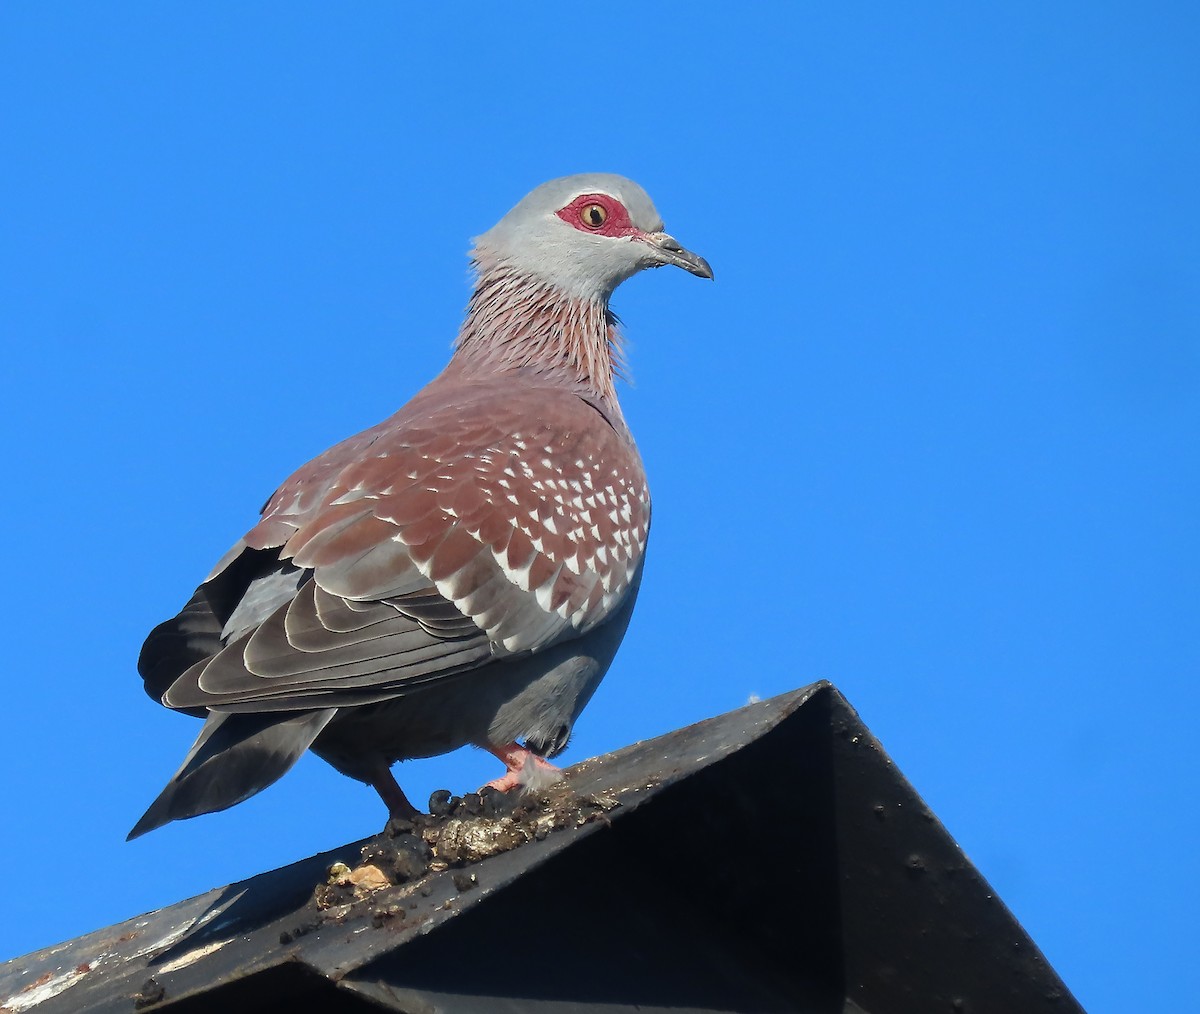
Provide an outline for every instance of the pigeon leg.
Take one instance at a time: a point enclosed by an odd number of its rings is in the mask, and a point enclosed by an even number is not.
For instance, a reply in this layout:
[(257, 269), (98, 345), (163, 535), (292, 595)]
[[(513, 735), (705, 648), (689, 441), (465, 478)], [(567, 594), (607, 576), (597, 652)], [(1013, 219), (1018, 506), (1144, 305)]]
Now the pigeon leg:
[(395, 779), (388, 764), (379, 763), (370, 782), (388, 809), (390, 818), (399, 819), (410, 819), (421, 813), (411, 803)]
[(506, 774), (487, 783), (491, 787), (505, 792), (518, 787), (538, 789), (563, 779), (561, 770), (526, 748), (513, 742), (500, 747), (486, 746), (485, 748), (504, 763), (507, 769)]

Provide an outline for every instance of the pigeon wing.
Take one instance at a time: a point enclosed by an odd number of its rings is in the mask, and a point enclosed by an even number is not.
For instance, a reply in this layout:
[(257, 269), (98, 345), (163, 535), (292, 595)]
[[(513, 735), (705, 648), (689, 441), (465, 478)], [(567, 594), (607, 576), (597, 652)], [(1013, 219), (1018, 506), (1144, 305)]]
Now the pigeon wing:
[[(494, 658), (529, 653), (582, 634), (606, 620), (625, 600), (648, 535), (650, 503), (640, 459), (627, 431), (573, 393), (554, 388), (518, 387), (510, 382), (432, 386), (389, 420), (338, 445), (295, 473), (270, 499), (260, 520), (207, 583), (217, 604), (209, 616), (194, 597), (177, 620), (200, 632), (174, 636), (191, 649), (190, 662), (162, 693), (163, 704), (183, 710), (278, 711), (379, 701), (476, 668)], [(172, 667), (161, 663), (151, 670), (159, 687)], [(231, 595), (221, 582), (237, 584), (242, 595)]]

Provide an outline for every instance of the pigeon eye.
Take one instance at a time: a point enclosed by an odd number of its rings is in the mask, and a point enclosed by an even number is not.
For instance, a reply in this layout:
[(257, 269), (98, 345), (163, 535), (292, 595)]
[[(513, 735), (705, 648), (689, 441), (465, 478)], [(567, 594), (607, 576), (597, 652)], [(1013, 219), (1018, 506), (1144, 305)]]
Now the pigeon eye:
[(583, 224), (590, 228), (600, 228), (605, 222), (608, 216), (608, 213), (604, 206), (598, 203), (592, 203), (583, 207), (580, 212), (580, 218)]

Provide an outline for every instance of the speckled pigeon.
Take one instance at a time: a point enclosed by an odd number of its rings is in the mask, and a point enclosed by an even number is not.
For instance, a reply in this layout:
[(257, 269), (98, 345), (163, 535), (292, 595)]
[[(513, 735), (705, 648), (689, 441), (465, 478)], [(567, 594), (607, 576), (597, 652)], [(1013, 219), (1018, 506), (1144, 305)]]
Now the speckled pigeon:
[(647, 194), (632, 181), (605, 173), (555, 179), (535, 189), (477, 241), (472, 256), (478, 279), (450, 361), (442, 373), (391, 418), (329, 449), (294, 473), (268, 500), (259, 522), (228, 552), (178, 615), (152, 630), (138, 659), (147, 692), (165, 706), (206, 719), (180, 769), (130, 833), (131, 839), (171, 821), (231, 807), (279, 779), (306, 749), (376, 789), (394, 817), (416, 813), (391, 774), (392, 763), (473, 744), (497, 755), (508, 771), (491, 784), (500, 790), (531, 782), (565, 746), (574, 723), (612, 661), (634, 606), (649, 528), (650, 498), (639, 454), (618, 404), (619, 337), (608, 301), (616, 286), (642, 269), (672, 264), (711, 279), (709, 264), (668, 236)]

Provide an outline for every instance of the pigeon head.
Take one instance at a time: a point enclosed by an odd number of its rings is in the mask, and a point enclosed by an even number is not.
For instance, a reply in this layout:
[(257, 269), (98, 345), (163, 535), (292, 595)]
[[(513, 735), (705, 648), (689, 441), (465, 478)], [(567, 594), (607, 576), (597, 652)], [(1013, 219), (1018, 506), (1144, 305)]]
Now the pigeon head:
[(606, 301), (616, 286), (643, 269), (673, 264), (703, 278), (713, 278), (712, 270), (703, 258), (689, 251), (664, 231), (663, 222), (646, 192), (633, 181), (614, 174), (591, 173), (564, 177), (542, 184), (526, 196), (490, 230), (475, 239), (474, 260), (481, 268), (497, 262), (578, 299)]

